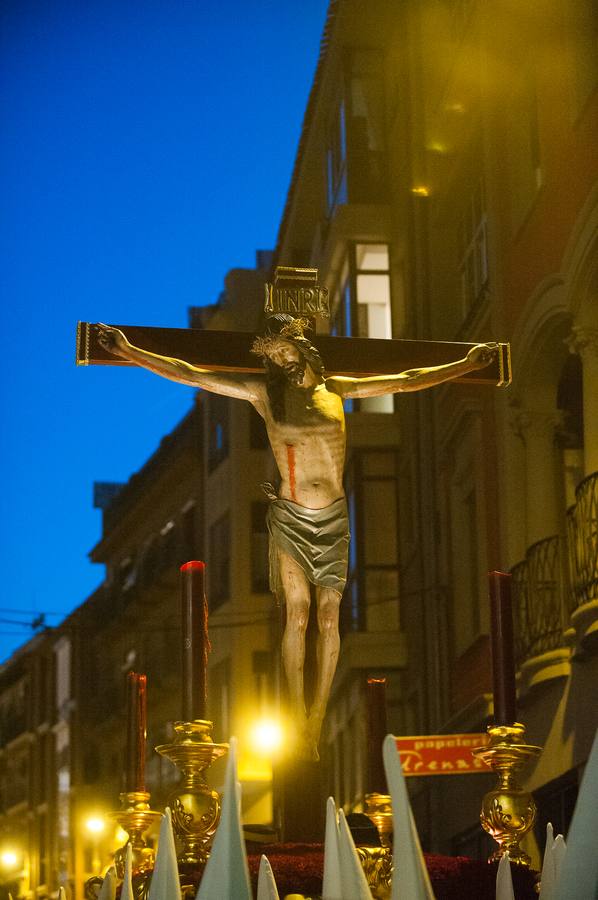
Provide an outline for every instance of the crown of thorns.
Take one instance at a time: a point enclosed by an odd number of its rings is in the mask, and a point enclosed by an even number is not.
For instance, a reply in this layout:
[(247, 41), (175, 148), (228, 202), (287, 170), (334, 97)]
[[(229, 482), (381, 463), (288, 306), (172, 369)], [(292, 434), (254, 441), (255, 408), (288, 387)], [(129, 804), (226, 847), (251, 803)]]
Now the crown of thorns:
[(289, 315), (280, 313), (267, 318), (265, 335), (256, 337), (250, 351), (264, 359), (269, 358), (273, 350), (283, 341), (293, 344), (306, 358), (312, 368), (318, 373), (323, 371), (324, 366), (319, 352), (304, 335), (304, 329), (309, 326), (309, 321), (304, 318), (294, 318)]

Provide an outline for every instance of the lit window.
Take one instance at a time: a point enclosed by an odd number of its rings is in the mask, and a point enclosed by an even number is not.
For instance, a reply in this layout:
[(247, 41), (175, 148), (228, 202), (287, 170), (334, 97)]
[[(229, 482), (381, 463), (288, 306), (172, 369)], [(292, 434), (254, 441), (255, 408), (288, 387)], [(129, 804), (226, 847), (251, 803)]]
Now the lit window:
[[(391, 304), (388, 244), (356, 244), (355, 250), (357, 329), (359, 336), (372, 338), (387, 339), (392, 338)], [(393, 395), (363, 399), (359, 404), (360, 411), (392, 413), (394, 408)]]
[[(392, 339), (391, 299), (388, 244), (383, 243), (360, 243), (353, 246), (345, 263), (333, 302), (331, 333), (337, 335)], [(345, 401), (345, 412), (355, 411), (392, 413), (394, 409), (393, 395)]]

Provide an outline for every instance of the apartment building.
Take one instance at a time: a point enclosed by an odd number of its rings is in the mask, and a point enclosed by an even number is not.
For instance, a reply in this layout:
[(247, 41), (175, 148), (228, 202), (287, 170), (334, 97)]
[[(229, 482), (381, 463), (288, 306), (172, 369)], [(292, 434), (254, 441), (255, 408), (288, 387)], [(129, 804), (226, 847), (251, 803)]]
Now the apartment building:
[[(379, 660), (392, 639), (397, 685), (391, 696), (396, 730), (408, 734), (481, 730), (492, 717), (486, 572), (495, 568), (512, 570), (515, 587), (521, 717), (532, 741), (546, 748), (527, 780), (539, 800), (539, 826), (548, 818), (565, 829), (596, 725), (596, 598), (597, 384), (596, 143), (597, 100), (596, 15), (591, 2), (533, 2), (517, 12), (507, 3), (455, 2), (356, 3), (342, 0), (331, 5), (275, 254), (275, 263), (316, 265), (333, 298), (333, 334), (463, 341), (510, 340), (515, 377), (509, 389), (451, 384), (419, 394), (355, 404), (350, 415), (348, 481), (354, 539), (351, 579), (344, 599), (346, 636), (327, 733), (331, 787), (341, 803), (359, 805), (364, 720), (363, 695), (351, 673), (368, 660), (365, 652), (351, 656), (352, 641), (367, 643)], [(485, 778), (465, 777), (414, 782), (414, 803), (424, 844), (433, 851), (484, 853), (477, 812)]]

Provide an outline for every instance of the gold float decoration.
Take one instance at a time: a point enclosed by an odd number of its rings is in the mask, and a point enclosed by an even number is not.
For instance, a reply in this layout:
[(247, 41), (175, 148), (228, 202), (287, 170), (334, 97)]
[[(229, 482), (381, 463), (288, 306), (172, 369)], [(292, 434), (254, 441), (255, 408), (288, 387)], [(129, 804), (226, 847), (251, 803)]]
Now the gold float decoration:
[(132, 874), (136, 875), (150, 873), (153, 869), (155, 858), (154, 849), (148, 846), (145, 839), (145, 832), (163, 817), (160, 812), (151, 810), (149, 805), (150, 793), (143, 791), (129, 791), (120, 793), (121, 809), (110, 815), (129, 836), (125, 845), (116, 851), (114, 859), (118, 879), (123, 880), (127, 848), (130, 843), (132, 850)]
[(533, 826), (536, 818), (536, 807), (532, 794), (520, 787), (517, 780), (519, 772), (527, 762), (541, 753), (543, 748), (525, 743), (525, 727), (517, 722), (511, 725), (488, 726), (489, 742), (487, 746), (471, 751), (498, 775), (498, 787), (484, 795), (480, 817), (482, 827), (499, 845), (488, 861), (498, 861), (507, 851), (511, 861), (526, 866), (530, 866), (531, 858), (520, 848), (520, 842)]
[(393, 868), (392, 851), (392, 842), (393, 826), (391, 800), (390, 795), (373, 792), (365, 795), (365, 804), (364, 812), (375, 825), (379, 834), (381, 846), (357, 846), (356, 850), (367, 881), (374, 900), (390, 900)]
[(206, 771), (216, 759), (222, 757), (228, 751), (228, 744), (214, 744), (211, 734), (214, 723), (203, 718), (188, 722), (177, 722), (174, 726), (175, 735), (173, 742), (155, 747), (158, 753), (167, 758), (182, 772), (182, 780), (170, 795), (167, 802), (171, 810), (174, 833), (182, 846), (177, 858), (180, 865), (192, 869), (205, 866), (209, 855), (209, 848), (220, 819), (221, 809), (221, 799), (219, 794), (207, 786)]

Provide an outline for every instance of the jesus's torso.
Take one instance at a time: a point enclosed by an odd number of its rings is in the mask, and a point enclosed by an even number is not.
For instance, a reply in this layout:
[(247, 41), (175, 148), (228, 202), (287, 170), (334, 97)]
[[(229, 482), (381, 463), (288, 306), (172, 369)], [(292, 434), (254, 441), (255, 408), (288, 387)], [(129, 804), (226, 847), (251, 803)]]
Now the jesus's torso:
[(273, 416), (267, 396), (255, 405), (265, 421), (269, 439), (281, 477), (279, 496), (311, 509), (322, 509), (344, 495), (342, 482), (345, 456), (345, 418), (341, 397), (327, 389), (326, 383), (322, 382), (313, 388), (286, 386), (284, 396), (284, 421), (276, 421)]

